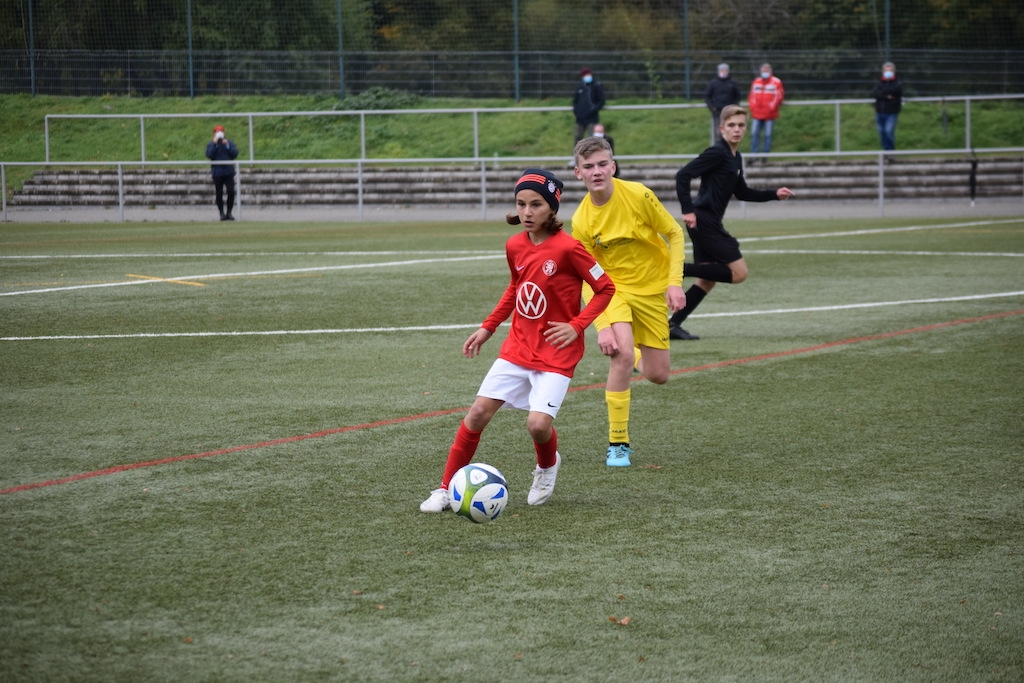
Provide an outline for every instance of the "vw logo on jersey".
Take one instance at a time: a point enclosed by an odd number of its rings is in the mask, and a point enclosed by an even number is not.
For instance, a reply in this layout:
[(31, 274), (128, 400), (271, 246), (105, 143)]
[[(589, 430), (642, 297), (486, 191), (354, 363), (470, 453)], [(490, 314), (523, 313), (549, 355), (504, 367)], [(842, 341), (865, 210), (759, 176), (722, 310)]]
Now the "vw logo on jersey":
[(547, 303), (546, 298), (541, 288), (533, 282), (527, 281), (520, 286), (517, 292), (516, 303), (517, 311), (524, 317), (530, 319), (536, 319), (540, 318), (545, 314), (547, 307)]

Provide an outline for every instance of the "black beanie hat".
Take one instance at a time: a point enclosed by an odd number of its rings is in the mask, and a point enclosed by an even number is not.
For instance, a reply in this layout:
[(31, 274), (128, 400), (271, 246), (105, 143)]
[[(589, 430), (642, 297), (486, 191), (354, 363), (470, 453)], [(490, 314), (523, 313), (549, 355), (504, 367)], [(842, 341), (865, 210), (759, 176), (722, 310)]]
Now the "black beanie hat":
[(515, 185), (514, 195), (525, 189), (530, 189), (539, 193), (546, 201), (554, 212), (558, 212), (563, 183), (558, 178), (549, 172), (538, 168), (527, 168)]

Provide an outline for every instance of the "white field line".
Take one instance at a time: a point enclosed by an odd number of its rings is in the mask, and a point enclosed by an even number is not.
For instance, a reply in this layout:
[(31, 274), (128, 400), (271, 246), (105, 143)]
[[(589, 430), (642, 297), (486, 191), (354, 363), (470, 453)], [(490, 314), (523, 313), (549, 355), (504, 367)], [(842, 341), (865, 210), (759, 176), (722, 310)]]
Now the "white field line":
[(779, 255), (801, 254), (806, 255), (870, 255), (893, 256), (945, 256), (968, 257), (1005, 257), (1009, 258), (1024, 257), (1024, 253), (1008, 252), (946, 252), (924, 251), (895, 251), (873, 250), (802, 250), (798, 249), (786, 250), (775, 250), (771, 249), (751, 250), (743, 249), (744, 254)]
[[(308, 330), (237, 331), (161, 333), (75, 335), (55, 335), (28, 337), (0, 337), (0, 341), (98, 340), (160, 338), (242, 337), (251, 336), (327, 335), (432, 331), (442, 331), (462, 329), (478, 329), (479, 323), (422, 326), (312, 329)], [(711, 318), (819, 312), (907, 305), (944, 303), (1024, 296), (1024, 290), (1019, 291), (941, 298), (915, 299), (797, 308), (757, 310), (721, 313), (697, 314), (692, 318)]]
[(19, 255), (0, 255), (0, 260), (98, 259), (149, 258), (198, 258), (290, 256), (294, 257), (311, 256), (362, 256), (407, 255), (468, 254), (488, 254), (501, 253), (494, 250), (449, 250), (427, 251), (372, 251), (262, 252), (242, 252), (144, 253), (90, 254)]
[(133, 280), (68, 286), (0, 293), (0, 296), (11, 296), (80, 290), (160, 283), (169, 283), (213, 279), (268, 276), (331, 271), (403, 266), (421, 264), (483, 260), (504, 258), (504, 254), (496, 252), (481, 256), (470, 256), (451, 258), (417, 259), (385, 262), (273, 270), (193, 275), (164, 278), (153, 280)]
[(856, 230), (824, 233), (751, 237), (743, 239), (742, 243), (812, 238), (822, 238), (869, 235), (875, 234), (904, 232), (926, 230), (940, 230), (957, 228), (987, 226), (1017, 223), (1024, 221), (1024, 217), (998, 220), (977, 221), (949, 224), (936, 224)]
[[(362, 264), (184, 276), (154, 280), (140, 280), (59, 287), (3, 293), (0, 296), (7, 296), (191, 280), (264, 276), (450, 262), (485, 260), (505, 257), (503, 253), (484, 251), (463, 251), (458, 253), (474, 255), (449, 258), (429, 258)], [(306, 335), (397, 332), (406, 331), (432, 331), (476, 328), (476, 324), (454, 325), (299, 330), (116, 334), (112, 335), (55, 335), (32, 337), (0, 337), (1, 341), (65, 340), (198, 337)], [(1020, 296), (1024, 291), (954, 297), (859, 303), (830, 306), (698, 314), (694, 318), (730, 317), (829, 311), (917, 304), (940, 303)], [(811, 237), (821, 238), (919, 230), (970, 227), (1018, 222), (1013, 219), (998, 221), (981, 221), (941, 225), (927, 225), (872, 229), (806, 235), (776, 236), (744, 239), (744, 242), (795, 239)], [(893, 252), (870, 250), (760, 250), (752, 253), (777, 254), (832, 254), (1018, 257), (1024, 254), (988, 252)], [(278, 256), (282, 255), (303, 256), (323, 255), (354, 256), (407, 254), (449, 254), (453, 252), (428, 252), (377, 251), (373, 252), (289, 252), (182, 254), (154, 254), (149, 257), (171, 257)], [(142, 257), (138, 254), (120, 255), (102, 255), (32, 256), (0, 256), (0, 258), (109, 258)]]

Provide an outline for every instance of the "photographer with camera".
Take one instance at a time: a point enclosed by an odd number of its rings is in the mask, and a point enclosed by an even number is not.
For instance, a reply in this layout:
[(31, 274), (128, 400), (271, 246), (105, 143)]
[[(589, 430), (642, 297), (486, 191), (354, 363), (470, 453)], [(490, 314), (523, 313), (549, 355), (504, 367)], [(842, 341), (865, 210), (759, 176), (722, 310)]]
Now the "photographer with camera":
[[(215, 187), (215, 201), (220, 213), (220, 220), (234, 220), (232, 213), (235, 200), (235, 164), (212, 164), (211, 173)], [(233, 161), (238, 155), (239, 151), (234, 142), (226, 137), (224, 126), (217, 125), (214, 129), (213, 140), (208, 143), (206, 150), (206, 156), (212, 161)], [(227, 197), (226, 212), (224, 198), (225, 188)]]

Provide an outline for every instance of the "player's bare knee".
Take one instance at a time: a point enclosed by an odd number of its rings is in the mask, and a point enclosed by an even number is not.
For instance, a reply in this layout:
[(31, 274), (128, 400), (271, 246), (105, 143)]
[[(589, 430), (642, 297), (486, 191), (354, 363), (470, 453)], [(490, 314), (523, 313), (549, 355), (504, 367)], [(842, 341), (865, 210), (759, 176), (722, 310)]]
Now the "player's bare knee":
[(645, 378), (652, 383), (660, 385), (665, 384), (668, 380), (668, 374), (656, 374), (652, 373), (651, 375), (645, 375)]
[(732, 284), (738, 284), (743, 282), (747, 279), (748, 273), (748, 269), (745, 263), (739, 262), (741, 263), (736, 263), (730, 264), (730, 269), (732, 273)]
[(537, 414), (531, 413), (527, 420), (527, 428), (532, 440), (538, 443), (546, 443), (551, 437), (551, 417), (545, 414)]

